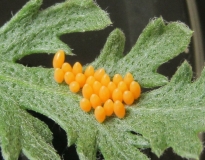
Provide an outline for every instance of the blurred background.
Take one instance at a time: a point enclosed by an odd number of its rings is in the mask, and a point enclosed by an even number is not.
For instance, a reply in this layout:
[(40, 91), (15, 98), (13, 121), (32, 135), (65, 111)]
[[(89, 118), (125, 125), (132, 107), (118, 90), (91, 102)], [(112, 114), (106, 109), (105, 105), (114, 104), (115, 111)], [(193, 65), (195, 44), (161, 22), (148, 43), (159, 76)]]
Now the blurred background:
[[(170, 78), (175, 72), (177, 68), (185, 59), (192, 65), (195, 79), (199, 76), (204, 65), (205, 43), (204, 44), (205, 34), (205, 18), (204, 14), (205, 10), (205, 0), (151, 0), (96, 0), (96, 2), (100, 7), (108, 12), (113, 23), (113, 25), (103, 30), (83, 33), (74, 33), (61, 36), (61, 40), (69, 45), (77, 56), (67, 56), (65, 60), (74, 65), (74, 62), (79, 61), (83, 64), (92, 62), (99, 54), (104, 45), (109, 34), (114, 28), (120, 28), (125, 34), (126, 38), (126, 42), (124, 54), (128, 53), (136, 42), (141, 32), (152, 18), (161, 16), (167, 21), (179, 21), (183, 22), (195, 32), (190, 45), (185, 52), (161, 66), (158, 70), (158, 72), (165, 75)], [(51, 120), (43, 116), (33, 112), (29, 112), (33, 115), (46, 122), (54, 135), (53, 145), (64, 160), (78, 160), (78, 157), (76, 153), (75, 146), (67, 147), (66, 133), (61, 128)], [(0, 26), (11, 19), (12, 17), (28, 0), (20, 0), (16, 1), (10, 0), (0, 0)], [(17, 62), (29, 67), (40, 66), (51, 68), (53, 55), (48, 55), (46, 52), (41, 54), (38, 54), (27, 56)], [(165, 152), (159, 159), (149, 149), (142, 151), (148, 155), (153, 160), (182, 160), (182, 158), (172, 152), (172, 148), (168, 148)], [(42, 10), (50, 6), (64, 1), (65, 0), (43, 0)], [(104, 158), (101, 154), (97, 152), (97, 157), (99, 160)], [(19, 158), (19, 160), (27, 160), (22, 154)], [(205, 159), (203, 153), (201, 159)]]

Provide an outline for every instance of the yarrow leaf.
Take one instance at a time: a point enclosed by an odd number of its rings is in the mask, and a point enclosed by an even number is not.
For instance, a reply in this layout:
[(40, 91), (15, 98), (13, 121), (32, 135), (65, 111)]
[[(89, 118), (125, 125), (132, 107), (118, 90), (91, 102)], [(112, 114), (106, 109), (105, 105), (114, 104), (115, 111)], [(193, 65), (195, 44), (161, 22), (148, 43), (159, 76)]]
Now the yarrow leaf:
[[(42, 0), (30, 0), (15, 16), (0, 29), (0, 59), (1, 65), (11, 66), (13, 62), (27, 55), (35, 53), (54, 53), (58, 50), (61, 49), (65, 50), (67, 54), (72, 54), (70, 48), (58, 39), (64, 33), (82, 32), (102, 29), (111, 24), (111, 22), (106, 12), (102, 11), (92, 0), (71, 0), (60, 3), (50, 7), (44, 10), (40, 10)], [(19, 95), (18, 86), (24, 85), (24, 80), (19, 83), (15, 83), (12, 85), (4, 81), (6, 78), (5, 66), (1, 69), (1, 86), (5, 85), (7, 89), (5, 90), (1, 87), (1, 94), (0, 98), (1, 103), (0, 136), (3, 158), (8, 159), (18, 159), (19, 154), (21, 151), (30, 159), (60, 159), (51, 146), (52, 135), (46, 125), (38, 119), (34, 118), (24, 110), (30, 105), (29, 103), (24, 106), (20, 102), (24, 100), (17, 101), (15, 97)], [(21, 72), (15, 74), (18, 69), (14, 66), (8, 76), (15, 76), (9, 80), (11, 80), (15, 77), (22, 76)], [(18, 93), (10, 95), (7, 90), (16, 90)], [(35, 97), (33, 90), (32, 92), (34, 99), (39, 98), (37, 91)], [(44, 72), (40, 71), (35, 76), (39, 74), (44, 74)], [(30, 75), (23, 75), (22, 78), (26, 78), (26, 76), (30, 77)], [(30, 86), (35, 78), (30, 80)], [(40, 82), (38, 78), (36, 82)], [(42, 81), (46, 82), (46, 78)], [(22, 68), (19, 70), (27, 68)]]
[(33, 159), (44, 159), (45, 156), (49, 159), (60, 159), (59, 155), (56, 153), (51, 144), (52, 140), (52, 134), (49, 129), (45, 124), (22, 109), (16, 103), (6, 92), (2, 92), (4, 93), (0, 93), (1, 108), (0, 125), (0, 136), (2, 151), (3, 155), (6, 160), (11, 160), (18, 159), (21, 149), (27, 157)]
[[(130, 132), (130, 130), (124, 130), (127, 126), (121, 124), (123, 121), (116, 118), (108, 120), (105, 124), (99, 124), (94, 118), (93, 114), (84, 113), (79, 106), (81, 95), (71, 93), (68, 89), (66, 85), (62, 85), (56, 84), (53, 79), (53, 69), (35, 68), (25, 68), (24, 66), (6, 62), (2, 62), (0, 66), (3, 69), (0, 72), (0, 79), (2, 83), (0, 85), (2, 92), (7, 92), (10, 96), (14, 97), (15, 101), (20, 104), (23, 108), (35, 111), (44, 115), (52, 119), (57, 123), (67, 132), (68, 147), (76, 142), (77, 152), (81, 159), (94, 159), (98, 148), (99, 148), (106, 159), (116, 159), (116, 157), (120, 157), (120, 159), (131, 159), (135, 158), (142, 159), (146, 159), (146, 156), (141, 153), (136, 147), (143, 148), (147, 148), (149, 145), (148, 141), (141, 136), (134, 136)], [(86, 145), (89, 145), (89, 154), (87, 149)], [(15, 76), (16, 75), (21, 75), (21, 77)], [(26, 79), (22, 79), (23, 76)], [(8, 85), (10, 88), (8, 91)], [(119, 150), (121, 147), (122, 151)]]
[(94, 4), (92, 0), (71, 0), (60, 3), (50, 7), (44, 10), (39, 11), (40, 7), (42, 3), (42, 0), (30, 0), (13, 18), (0, 29), (0, 61), (15, 61), (27, 55), (35, 53), (54, 53), (60, 49), (62, 49), (68, 54), (72, 54), (71, 49), (58, 38), (64, 33), (82, 32), (102, 29), (111, 24), (106, 12), (102, 11), (99, 7)]
[(123, 57), (125, 38), (121, 30), (117, 29), (110, 34), (100, 56), (92, 63), (95, 68), (104, 67), (107, 72), (112, 76), (117, 72), (123, 74), (127, 72), (131, 72), (136, 80), (143, 86), (149, 88), (156, 86), (162, 86), (161, 88), (145, 93), (130, 107), (126, 106), (126, 117), (123, 119), (119, 119), (114, 116), (107, 118), (105, 122), (101, 124), (96, 121), (92, 112), (86, 113), (80, 109), (79, 102), (83, 95), (71, 93), (66, 84), (57, 84), (53, 78), (53, 69), (47, 69), (39, 67), (33, 67), (31, 68), (15, 63), (16, 60), (30, 54), (44, 52), (54, 52), (62, 48), (66, 53), (71, 54), (70, 48), (59, 40), (59, 36), (66, 33), (79, 32), (102, 29), (111, 23), (106, 13), (94, 4), (92, 0), (70, 0), (56, 5), (42, 11), (38, 11), (42, 1), (38, 0), (31, 0), (12, 19), (0, 29), (0, 108), (0, 140), (4, 159), (17, 159), (21, 150), (30, 159), (60, 159), (51, 145), (52, 135), (49, 129), (44, 123), (30, 115), (26, 110), (32, 110), (48, 117), (53, 120), (63, 128), (67, 135), (68, 146), (75, 144), (80, 159), (96, 159), (97, 150), (100, 150), (105, 159), (149, 159), (146, 155), (141, 152), (141, 149), (151, 148), (153, 152), (160, 156), (164, 150), (170, 147), (178, 154), (184, 157), (198, 159), (202, 146), (197, 136), (199, 132), (204, 131), (204, 105), (205, 97), (204, 86), (205, 70), (202, 75), (196, 82), (191, 83), (192, 72), (188, 63), (184, 62), (173, 77), (169, 83), (165, 76), (156, 73), (158, 67), (163, 63), (169, 60), (185, 50), (189, 44), (192, 33), (183, 23), (175, 22), (165, 24), (162, 18), (155, 19), (150, 22), (141, 35), (132, 50), (127, 55)]
[[(145, 125), (141, 126), (140, 129), (137, 129), (143, 136), (152, 139), (151, 144), (152, 148), (158, 155), (162, 154), (164, 148), (172, 147), (176, 153), (184, 157), (197, 159), (202, 150), (202, 145), (198, 137), (199, 132), (203, 132), (205, 125), (204, 121), (205, 105), (204, 107), (205, 101), (205, 70), (203, 70), (201, 77), (197, 80), (191, 84), (192, 72), (190, 65), (185, 61), (179, 68), (178, 70), (172, 78), (169, 84), (158, 89), (148, 93), (142, 96), (138, 105), (140, 107), (136, 114), (139, 115), (139, 123), (145, 123)], [(141, 120), (141, 116), (145, 117), (143, 122)], [(146, 128), (146, 124), (153, 127)], [(157, 137), (162, 137), (161, 142)], [(147, 113), (149, 109), (151, 112)], [(153, 117), (150, 119), (147, 117)]]
[(166, 24), (162, 18), (157, 18), (159, 19), (154, 19), (150, 21), (146, 28), (144, 29), (137, 42), (130, 52), (123, 58), (119, 60), (116, 64), (115, 69), (113, 72), (117, 72), (123, 75), (125, 75), (127, 71), (133, 73), (134, 77), (142, 86), (146, 88), (150, 88), (164, 85), (169, 82), (166, 77), (157, 73), (157, 70), (160, 65), (175, 57), (184, 51), (188, 46), (191, 37), (193, 32), (186, 26), (182, 23), (178, 22), (174, 22)]

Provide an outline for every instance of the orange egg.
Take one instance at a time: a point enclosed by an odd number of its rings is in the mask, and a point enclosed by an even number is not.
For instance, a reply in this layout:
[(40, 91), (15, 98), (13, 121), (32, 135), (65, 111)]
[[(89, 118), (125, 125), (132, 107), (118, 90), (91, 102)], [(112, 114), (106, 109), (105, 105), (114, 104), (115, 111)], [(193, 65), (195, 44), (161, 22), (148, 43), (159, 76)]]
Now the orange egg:
[(129, 105), (133, 104), (134, 100), (134, 96), (132, 92), (130, 91), (125, 91), (123, 94), (123, 101), (128, 105)]
[(80, 105), (81, 109), (86, 112), (89, 112), (91, 109), (91, 104), (89, 100), (85, 98), (83, 98), (82, 100), (81, 98)]
[(112, 95), (112, 99), (114, 102), (118, 100), (122, 102), (123, 96), (122, 91), (120, 89), (116, 88), (113, 92)]
[(138, 82), (134, 81), (133, 80), (130, 84), (130, 90), (133, 94), (135, 99), (138, 99), (140, 96), (141, 92), (141, 88)]
[(80, 90), (80, 86), (78, 82), (74, 81), (70, 83), (69, 87), (71, 92), (76, 93)]
[(72, 68), (70, 64), (66, 62), (64, 64), (63, 62), (62, 69), (65, 73), (68, 72), (72, 72)]
[(99, 91), (99, 96), (103, 103), (109, 99), (110, 97), (110, 92), (108, 88), (104, 86), (102, 86)]
[(76, 62), (73, 66), (72, 72), (76, 75), (79, 73), (82, 73), (83, 69), (81, 64), (78, 62)]
[(56, 68), (61, 68), (65, 60), (65, 52), (62, 50), (58, 50), (60, 51), (56, 52), (55, 56), (54, 54), (53, 63), (53, 67)]
[(115, 74), (113, 78), (113, 81), (116, 85), (117, 86), (119, 82), (123, 80), (122, 76), (119, 74)]
[(128, 87), (132, 81), (134, 81), (133, 75), (132, 74), (128, 72), (125, 76), (123, 80), (127, 85)]
[(71, 82), (75, 81), (75, 75), (71, 72), (66, 72), (64, 76), (64, 78), (65, 82), (69, 85)]
[(93, 76), (95, 71), (93, 67), (94, 66), (89, 65), (91, 66), (89, 66), (86, 68), (84, 73), (86, 77)]
[(86, 81), (86, 76), (82, 73), (77, 73), (75, 77), (75, 81), (78, 82), (81, 88), (83, 87)]
[(93, 88), (95, 94), (99, 95), (100, 87), (101, 89), (102, 85), (100, 82), (96, 81), (93, 83), (92, 89)]
[(88, 84), (85, 84), (82, 89), (82, 91), (83, 97), (87, 98), (88, 100), (94, 92), (92, 87)]
[(123, 81), (121, 81), (118, 83), (118, 87), (122, 92), (122, 93), (127, 90), (128, 90), (127, 84)]
[(104, 74), (101, 79), (101, 83), (102, 85), (107, 86), (109, 84), (110, 80), (110, 78), (108, 74)]
[(94, 109), (98, 106), (101, 106), (102, 102), (98, 95), (94, 94), (92, 94), (90, 98), (90, 101), (91, 105)]
[(104, 108), (101, 106), (97, 106), (94, 112), (95, 117), (98, 122), (101, 123), (105, 120), (106, 116), (106, 114)]
[(117, 100), (117, 101), (114, 102), (114, 111), (115, 115), (119, 118), (124, 118), (125, 114), (125, 108), (122, 102), (121, 102)]
[(56, 68), (54, 72), (54, 78), (57, 83), (62, 83), (64, 79), (64, 73), (62, 69), (58, 68)]
[(113, 114), (114, 108), (114, 104), (112, 100), (110, 99), (108, 99), (104, 104), (104, 106), (103, 106), (105, 110), (107, 116), (111, 116)]
[(94, 85), (92, 84), (96, 81), (94, 77), (93, 76), (89, 76), (86, 80), (86, 84), (88, 84), (92, 86)]
[(98, 69), (94, 74), (94, 78), (98, 81), (99, 81), (100, 83), (101, 79), (105, 73), (105, 72), (104, 68), (100, 68), (102, 69)]
[(112, 96), (113, 91), (117, 88), (114, 82), (110, 81), (112, 82), (109, 82), (107, 86)]

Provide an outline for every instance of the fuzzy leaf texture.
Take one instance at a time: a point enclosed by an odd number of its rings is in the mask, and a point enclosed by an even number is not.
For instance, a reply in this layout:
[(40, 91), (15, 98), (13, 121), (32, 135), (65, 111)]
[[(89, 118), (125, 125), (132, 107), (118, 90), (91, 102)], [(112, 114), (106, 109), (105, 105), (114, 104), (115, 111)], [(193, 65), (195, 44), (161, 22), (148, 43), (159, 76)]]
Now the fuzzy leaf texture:
[(157, 70), (160, 65), (177, 56), (178, 54), (183, 52), (187, 47), (190, 41), (190, 37), (192, 36), (192, 32), (182, 23), (176, 22), (165, 24), (162, 18), (157, 19), (153, 20), (149, 23), (140, 36), (136, 44), (132, 49), (126, 56), (122, 58), (123, 48), (124, 50), (124, 44), (123, 40), (118, 41), (123, 45), (121, 46), (112, 43), (113, 41), (117, 41), (117, 38), (113, 36), (109, 44), (109, 40), (98, 60), (97, 60), (92, 64), (99, 68), (99, 65), (104, 67), (108, 73), (112, 75), (116, 73), (120, 73), (120, 74), (124, 75), (128, 72), (133, 73), (134, 77), (143, 87), (148, 88), (165, 85), (168, 81), (166, 77), (157, 73)]
[[(109, 36), (100, 56), (92, 63), (96, 68), (104, 67), (111, 76), (117, 72), (123, 74), (129, 71), (133, 73), (135, 80), (139, 81), (141, 85), (148, 88), (158, 86), (164, 86), (151, 92), (143, 94), (139, 101), (135, 102), (132, 106), (126, 108), (127, 112), (126, 117), (121, 120), (115, 117), (108, 118), (102, 125), (95, 120), (93, 113), (86, 113), (81, 110), (79, 106), (79, 101), (83, 96), (80, 94), (74, 94), (69, 91), (67, 85), (63, 84), (59, 85), (53, 80), (53, 69), (47, 69), (39, 67), (30, 68), (15, 63), (16, 60), (28, 54), (43, 52), (54, 52), (59, 49), (63, 49), (69, 54), (71, 53), (70, 49), (58, 39), (61, 34), (75, 32), (83, 32), (89, 30), (100, 29), (110, 24), (110, 22), (105, 12), (101, 11), (91, 0), (70, 0), (47, 9), (43, 11), (38, 11), (41, 1), (35, 0), (28, 2), (24, 8), (9, 22), (0, 29), (0, 100), (1, 104), (0, 117), (0, 139), (3, 155), (5, 159), (17, 159), (21, 150), (30, 159), (60, 159), (51, 146), (51, 141), (52, 135), (47, 127), (44, 123), (28, 114), (25, 110), (32, 110), (44, 115), (55, 121), (64, 129), (67, 134), (68, 146), (75, 144), (80, 160), (89, 160), (96, 159), (96, 153), (99, 148), (106, 160), (125, 159), (129, 159), (144, 160), (149, 159), (139, 149), (151, 148), (153, 152), (160, 156), (166, 148), (171, 147), (178, 154), (184, 157), (198, 159), (200, 153), (202, 149), (202, 145), (197, 136), (199, 132), (204, 131), (204, 104), (205, 98), (204, 86), (205, 72), (203, 72), (201, 77), (196, 82), (191, 83), (192, 70), (188, 63), (184, 62), (173, 77), (170, 82), (164, 76), (157, 73), (156, 70), (160, 65), (176, 56), (185, 50), (189, 43), (193, 32), (183, 24), (176, 22), (165, 24), (162, 18), (155, 19), (151, 21), (140, 36), (136, 44), (128, 54), (123, 57), (123, 53), (125, 40), (124, 34), (118, 29), (114, 30)], [(57, 17), (62, 17), (62, 21), (57, 23), (56, 19), (61, 20), (61, 18), (55, 18), (54, 14)]]
[(111, 24), (110, 20), (107, 15), (107, 13), (103, 11), (98, 7), (94, 4), (92, 0), (70, 0), (63, 3), (60, 3), (45, 10), (39, 11), (40, 7), (42, 3), (42, 0), (30, 0), (11, 20), (0, 29), (0, 60), (5, 61), (14, 61), (19, 59), (26, 55), (34, 53), (54, 53), (60, 49), (62, 49), (68, 54), (72, 54), (71, 49), (65, 44), (59, 40), (59, 36), (66, 33), (81, 32), (96, 30), (102, 29)]
[[(92, 0), (70, 0), (63, 3), (60, 3), (45, 10), (39, 10), (43, 0), (31, 0), (7, 23), (0, 29), (0, 62), (8, 62), (6, 65), (19, 59), (26, 55), (37, 53), (53, 53), (60, 49), (65, 50), (67, 54), (72, 54), (70, 48), (65, 44), (59, 40), (59, 36), (66, 33), (78, 32), (82, 32), (102, 29), (111, 24), (110, 20), (106, 12), (102, 11)], [(25, 155), (30, 159), (60, 159), (51, 145), (52, 139), (52, 134), (46, 125), (38, 119), (34, 118), (24, 110), (22, 104), (15, 100), (15, 96), (10, 96), (8, 92), (2, 88), (0, 97), (0, 105), (1, 109), (0, 114), (0, 142), (2, 149), (3, 158), (10, 160), (18, 159), (19, 154), (22, 150)], [(6, 85), (8, 89), (13, 88), (12, 90), (20, 84), (14, 83), (12, 87), (8, 84), (4, 83), (2, 79), (0, 81), (0, 85)], [(2, 78), (7, 78), (2, 68), (1, 73)], [(15, 77), (21, 76), (21, 73), (14, 74), (10, 72)], [(19, 95), (18, 88), (15, 94)], [(35, 95), (39, 98), (38, 94)], [(40, 70), (39, 73), (43, 73)], [(29, 107), (29, 104), (25, 105)]]

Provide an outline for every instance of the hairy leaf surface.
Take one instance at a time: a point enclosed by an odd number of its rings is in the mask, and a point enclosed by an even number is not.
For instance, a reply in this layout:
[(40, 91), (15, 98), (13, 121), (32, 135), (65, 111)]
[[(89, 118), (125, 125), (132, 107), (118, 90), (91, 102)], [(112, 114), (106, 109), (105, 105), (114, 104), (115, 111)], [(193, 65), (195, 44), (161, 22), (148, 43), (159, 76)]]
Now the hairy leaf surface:
[(119, 119), (114, 116), (107, 118), (105, 122), (101, 124), (96, 121), (92, 111), (88, 113), (83, 112), (79, 106), (79, 102), (82, 97), (81, 93), (75, 94), (70, 92), (66, 84), (57, 84), (53, 78), (54, 69), (47, 69), (40, 67), (35, 67), (31, 68), (15, 63), (16, 60), (30, 54), (44, 52), (54, 52), (60, 49), (64, 49), (67, 54), (71, 54), (70, 48), (59, 40), (59, 36), (66, 33), (79, 32), (102, 29), (111, 23), (106, 13), (99, 8), (90, 0), (69, 0), (51, 7), (43, 11), (39, 11), (42, 1), (38, 0), (30, 0), (11, 20), (0, 29), (0, 115), (0, 139), (3, 155), (5, 159), (17, 159), (21, 150), (30, 159), (60, 159), (51, 145), (52, 134), (44, 123), (30, 115), (26, 110), (32, 110), (44, 115), (58, 123), (65, 131), (67, 135), (68, 146), (75, 144), (80, 159), (95, 160), (97, 150), (101, 151), (105, 159), (111, 160), (121, 159), (148, 159), (148, 157), (141, 152), (141, 149), (151, 148), (153, 152), (160, 156), (164, 150), (170, 147), (178, 154), (184, 157), (197, 159), (202, 149), (202, 145), (197, 136), (199, 132), (204, 131), (204, 106), (205, 98), (204, 85), (205, 71), (196, 82), (191, 83), (192, 72), (188, 63), (184, 62), (173, 77), (169, 83), (165, 76), (156, 73), (157, 69), (160, 65), (176, 56), (185, 50), (188, 46), (192, 33), (184, 24), (177, 22), (166, 24), (162, 18), (153, 19), (143, 31), (136, 44), (128, 54), (123, 57), (125, 38), (121, 30), (117, 29), (110, 34), (100, 56), (92, 63), (96, 69), (102, 67), (112, 76), (116, 73), (120, 73), (123, 75), (127, 72), (131, 72), (136, 80), (143, 86), (149, 88), (157, 86), (163, 86), (160, 88), (143, 94), (140, 99), (131, 106), (126, 106), (127, 113), (125, 119)]
[(157, 73), (157, 70), (160, 65), (175, 57), (184, 51), (189, 43), (193, 32), (186, 26), (182, 23), (176, 22), (168, 23), (167, 26), (161, 17), (157, 19), (151, 20), (138, 39), (135, 45), (128, 54), (117, 63), (114, 71), (124, 75), (128, 72), (132, 73), (137, 81), (139, 81), (142, 86), (148, 88), (165, 85), (168, 81), (166, 77)]
[[(70, 48), (65, 44), (59, 40), (60, 35), (67, 33), (82, 32), (102, 29), (111, 24), (106, 12), (102, 11), (92, 0), (71, 0), (60, 3), (45, 10), (40, 9), (43, 0), (30, 0), (15, 16), (0, 29), (0, 60), (2, 68), (0, 77), (1, 75), (0, 85), (4, 88), (0, 88), (1, 93), (0, 100), (1, 111), (0, 112), (1, 116), (0, 123), (0, 136), (2, 152), (5, 159), (18, 159), (19, 154), (22, 150), (29, 159), (60, 159), (51, 146), (52, 135), (49, 129), (44, 123), (33, 117), (24, 110), (31, 104), (30, 102), (25, 105), (21, 103), (25, 99), (16, 99), (21, 94), (19, 88), (25, 88), (26, 81), (29, 85), (34, 87), (27, 97), (36, 99), (40, 98), (38, 93), (36, 92), (40, 86), (46, 84), (47, 80), (43, 77), (39, 78), (38, 74), (43, 76), (45, 74), (40, 69), (35, 73), (32, 72), (37, 79), (31, 79), (31, 74), (23, 75), (23, 71), (28, 69), (21, 66), (20, 69), (17, 64), (12, 63), (26, 55), (37, 53), (53, 53), (60, 49), (65, 50), (67, 54), (72, 54)], [(20, 79), (12, 84), (10, 82), (15, 80), (18, 76)], [(35, 88), (34, 81), (39, 84)], [(9, 77), (9, 81), (5, 80)], [(12, 89), (14, 91), (11, 96)], [(41, 78), (43, 78), (44, 83), (43, 83)], [(50, 97), (47, 101), (52, 98)], [(48, 75), (52, 77), (51, 74)]]
[(36, 118), (35, 118), (19, 107), (15, 100), (6, 93), (1, 90), (0, 97), (1, 116), (0, 117), (0, 136), (2, 151), (4, 158), (10, 160), (18, 159), (20, 152), (23, 151), (25, 155), (29, 158), (34, 159), (44, 159), (45, 156), (49, 159), (60, 159), (59, 155), (56, 153), (51, 144), (52, 140), (52, 134), (47, 126), (42, 122)]
[(111, 24), (106, 12), (103, 11), (98, 7), (94, 4), (92, 0), (71, 0), (60, 3), (45, 10), (40, 11), (40, 7), (42, 3), (42, 0), (30, 0), (13, 18), (0, 29), (0, 61), (14, 61), (19, 59), (26, 55), (34, 53), (54, 53), (60, 49), (62, 49), (68, 54), (72, 54), (71, 49), (65, 44), (59, 40), (59, 36), (66, 33), (81, 32), (96, 30), (102, 29)]

